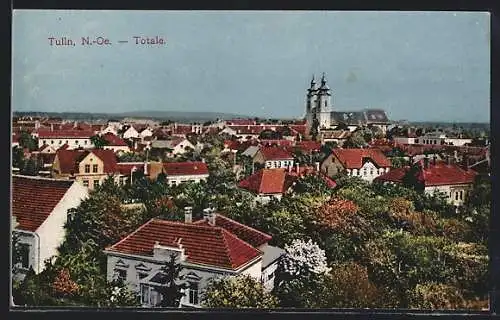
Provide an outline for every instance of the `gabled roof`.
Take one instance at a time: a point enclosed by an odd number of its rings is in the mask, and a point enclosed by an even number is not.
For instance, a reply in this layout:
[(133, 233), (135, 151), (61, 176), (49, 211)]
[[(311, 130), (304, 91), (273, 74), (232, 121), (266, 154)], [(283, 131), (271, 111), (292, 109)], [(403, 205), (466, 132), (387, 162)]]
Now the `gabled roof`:
[[(416, 171), (415, 176), (420, 183), (427, 187), (444, 185), (465, 184), (470, 184), (474, 183), (477, 172), (471, 169), (466, 170), (455, 164), (449, 164), (441, 162), (434, 164), (430, 161), (427, 169), (424, 168), (423, 161), (419, 161), (416, 165), (418, 170)], [(376, 178), (375, 180), (380, 181), (403, 183), (403, 179), (410, 172), (410, 167), (407, 166), (402, 168), (393, 169), (387, 173)]]
[(358, 169), (362, 167), (364, 158), (368, 158), (372, 160), (376, 166), (381, 167), (390, 167), (391, 163), (389, 159), (378, 149), (371, 148), (369, 149), (333, 149), (332, 154), (336, 156), (346, 169)]
[(19, 229), (34, 232), (41, 226), (64, 196), (75, 181), (63, 180), (59, 180), (36, 177), (32, 177), (12, 175), (12, 212), (19, 224), (16, 229)]
[(105, 139), (108, 143), (108, 146), (128, 146), (126, 142), (124, 140), (117, 136), (112, 133), (107, 133), (103, 135), (104, 141)]
[(298, 141), (295, 146), (303, 152), (305, 153), (318, 152), (321, 150), (321, 143), (316, 141)]
[(256, 194), (280, 194), (286, 191), (287, 187), (285, 183), (286, 181), (286, 172), (284, 168), (268, 169), (263, 168), (259, 170), (255, 173), (247, 177), (239, 182), (238, 185), (239, 187), (250, 191)]
[(117, 162), (116, 156), (112, 150), (95, 149), (89, 150), (69, 150), (59, 149), (56, 154), (59, 161), (60, 169), (62, 174), (79, 173), (79, 164), (88, 154), (92, 153), (102, 160), (104, 164), (104, 173), (115, 173), (117, 170), (116, 164)]
[(152, 219), (125, 238), (112, 246), (107, 248), (108, 251), (145, 256), (153, 256), (153, 248), (157, 241), (160, 245), (173, 246), (180, 240), (187, 256), (186, 260), (191, 263), (224, 268), (234, 270), (262, 255), (260, 251), (230, 232), (223, 228), (215, 226), (176, 222), (157, 219)]
[(200, 162), (173, 162), (171, 163), (163, 163), (163, 168), (167, 176), (193, 175), (208, 175), (209, 173), (206, 163)]
[(293, 160), (293, 155), (287, 150), (283, 148), (279, 147), (262, 147), (258, 150), (263, 154), (264, 160)]
[[(130, 176), (131, 173), (133, 168), (135, 167), (137, 171), (141, 171), (144, 172), (144, 168), (145, 164), (144, 162), (120, 162), (115, 164), (118, 172), (123, 175), (128, 176)], [(149, 174), (151, 166), (150, 163), (146, 164), (147, 171)]]
[(239, 182), (238, 186), (254, 193), (263, 195), (268, 194), (280, 194), (284, 193), (301, 177), (308, 175), (318, 175), (324, 180), (328, 187), (335, 188), (337, 184), (332, 179), (321, 173), (318, 173), (313, 167), (299, 167), (299, 170), (293, 169), (286, 169), (282, 168), (270, 169), (264, 168), (249, 176)]
[(303, 136), (307, 134), (307, 126), (304, 124), (294, 124), (296, 125), (291, 125), (287, 126), (295, 133), (298, 133)]

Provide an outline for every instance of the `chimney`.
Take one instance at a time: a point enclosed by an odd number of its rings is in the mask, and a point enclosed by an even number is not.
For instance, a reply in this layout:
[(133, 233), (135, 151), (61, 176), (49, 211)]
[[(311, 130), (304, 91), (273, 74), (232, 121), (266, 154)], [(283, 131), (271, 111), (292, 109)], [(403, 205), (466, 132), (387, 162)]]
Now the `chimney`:
[(203, 216), (204, 218), (211, 226), (215, 226), (215, 218), (216, 216), (215, 209), (210, 207), (203, 210)]
[(184, 207), (185, 219), (185, 223), (192, 223), (192, 207)]
[(296, 173), (299, 174), (300, 172), (300, 170), (299, 163), (296, 163)]
[(54, 131), (53, 124), (52, 122), (51, 125), (51, 131)]
[(452, 163), (452, 157), (448, 155), (447, 157), (447, 161), (448, 165), (451, 165)]
[(201, 160), (202, 163), (205, 163), (205, 159), (203, 157)]
[(316, 171), (319, 172), (320, 172), (320, 162), (317, 162), (315, 163), (316, 167)]
[(458, 151), (456, 150), (454, 150), (454, 158), (455, 162), (458, 162)]

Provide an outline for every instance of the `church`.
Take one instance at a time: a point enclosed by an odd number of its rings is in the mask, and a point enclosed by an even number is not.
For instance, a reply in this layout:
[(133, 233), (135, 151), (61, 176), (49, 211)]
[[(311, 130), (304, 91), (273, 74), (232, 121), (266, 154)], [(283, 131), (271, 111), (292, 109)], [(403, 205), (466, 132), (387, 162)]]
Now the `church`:
[(319, 132), (323, 132), (336, 129), (342, 127), (346, 127), (352, 131), (359, 127), (370, 126), (377, 126), (385, 133), (390, 122), (385, 111), (380, 109), (367, 109), (355, 111), (333, 111), (332, 92), (329, 87), (324, 73), (323, 73), (319, 87), (313, 74), (310, 86), (307, 90), (306, 99), (306, 120), (308, 131), (309, 132), (315, 120), (317, 120)]

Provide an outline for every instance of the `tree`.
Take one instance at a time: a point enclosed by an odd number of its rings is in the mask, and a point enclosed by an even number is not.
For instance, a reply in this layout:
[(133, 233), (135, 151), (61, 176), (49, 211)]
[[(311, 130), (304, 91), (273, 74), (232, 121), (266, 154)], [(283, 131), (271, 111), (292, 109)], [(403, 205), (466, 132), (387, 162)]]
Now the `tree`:
[(317, 141), (317, 139), (319, 135), (319, 127), (320, 125), (318, 120), (315, 114), (314, 114), (312, 123), (311, 128), (309, 133), (313, 141)]
[(300, 193), (308, 193), (316, 195), (328, 195), (332, 193), (332, 188), (329, 187), (324, 178), (316, 174), (310, 174), (299, 178), (293, 188), (295, 192)]
[(96, 149), (101, 149), (105, 146), (108, 145), (108, 141), (103, 137), (99, 135), (95, 135), (91, 137), (90, 136), (90, 140)]
[(266, 290), (260, 282), (247, 275), (242, 275), (234, 277), (227, 277), (219, 279), (212, 279), (205, 290), (202, 305), (209, 308), (259, 308), (263, 309), (268, 308), (274, 308), (278, 306), (278, 299)]
[(286, 252), (281, 261), (283, 268), (283, 272), (293, 277), (307, 276), (311, 274), (321, 274), (329, 271), (325, 254), (325, 251), (321, 249), (318, 245), (310, 240), (306, 242), (302, 240), (296, 239), (289, 245), (285, 246), (285, 252)]
[(439, 310), (448, 309), (461, 309), (465, 304), (465, 300), (459, 288), (447, 284), (439, 283), (426, 283), (422, 284), (418, 284), (410, 294), (410, 308)]
[(12, 166), (15, 168), (23, 169), (25, 165), (24, 151), (23, 150), (21, 147), (15, 147), (11, 150), (13, 150), (12, 159)]
[(158, 306), (163, 307), (179, 307), (180, 301), (184, 295), (183, 290), (189, 287), (185, 282), (181, 282), (185, 279), (180, 274), (183, 268), (182, 264), (178, 263), (176, 260), (176, 254), (171, 254), (169, 260), (161, 267), (160, 272), (162, 276), (161, 283), (163, 284), (154, 288), (161, 296), (161, 300)]
[(68, 269), (64, 268), (59, 271), (57, 276), (52, 285), (54, 292), (57, 297), (70, 297), (78, 293), (79, 287), (72, 279)]
[(37, 176), (41, 167), (40, 161), (39, 161), (34, 157), (30, 157), (30, 158), (25, 161), (24, 160), (23, 166), (20, 171), (21, 174), (26, 175), (33, 176)]
[(38, 143), (36, 139), (28, 133), (23, 131), (24, 132), (21, 132), (19, 139), (19, 146), (22, 148), (28, 148), (30, 152), (31, 151), (36, 150), (38, 147)]
[(344, 148), (360, 148), (364, 147), (367, 143), (365, 139), (364, 134), (362, 131), (355, 131), (347, 138), (343, 145)]

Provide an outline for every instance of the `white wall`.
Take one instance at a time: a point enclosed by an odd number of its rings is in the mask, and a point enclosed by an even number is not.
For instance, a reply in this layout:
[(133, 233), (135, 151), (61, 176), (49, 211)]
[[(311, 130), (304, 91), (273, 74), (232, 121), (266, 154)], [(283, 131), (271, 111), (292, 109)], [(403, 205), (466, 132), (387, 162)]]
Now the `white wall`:
[(127, 146), (103, 146), (103, 149), (106, 150), (112, 150), (116, 153), (121, 152), (129, 152), (130, 150), (131, 149)]
[(271, 160), (273, 161), (266, 160), (265, 163), (265, 168), (287, 168), (290, 166), (292, 166), (293, 168), (294, 163), (293, 159), (289, 159), (291, 160)]
[(394, 137), (393, 139), (395, 143), (402, 144), (415, 144), (415, 138), (401, 137)]
[(42, 145), (46, 144), (54, 147), (57, 149), (63, 146), (67, 142), (68, 146), (69, 145), (68, 149), (75, 149), (80, 147), (85, 148), (94, 148), (94, 146), (91, 141), (90, 138), (66, 138), (62, 137), (60, 138), (43, 138), (39, 139), (39, 149)]
[(253, 263), (251, 266), (240, 272), (238, 274), (247, 275), (259, 281), (261, 281), (262, 269), (262, 259), (257, 260), (259, 261)]
[(390, 168), (389, 167), (381, 168), (377, 168), (371, 161), (367, 161), (359, 170), (357, 169), (347, 169), (347, 174), (350, 176), (358, 176), (364, 180), (371, 182), (377, 177), (387, 172), (389, 172)]
[(462, 146), (466, 144), (470, 144), (472, 141), (472, 139), (468, 139), (452, 138), (448, 138), (444, 140), (446, 144), (450, 144), (456, 146)]
[(137, 138), (139, 137), (139, 133), (134, 129), (136, 128), (131, 127), (125, 131), (123, 135), (123, 138), (126, 139), (133, 138)]
[(40, 267), (40, 271), (43, 270), (44, 261), (49, 258), (58, 254), (57, 249), (62, 243), (64, 241), (65, 233), (64, 225), (67, 220), (67, 211), (72, 208), (77, 208), (80, 202), (88, 196), (88, 189), (76, 182), (75, 181), (57, 205), (49, 216), (35, 232), (40, 236), (40, 254), (39, 259)]
[[(434, 186), (426, 187), (425, 190), (426, 193), (431, 194), (438, 191), (444, 193), (449, 197), (447, 199), (449, 203), (456, 206), (460, 206), (464, 204), (471, 189), (471, 185), (463, 184), (458, 185), (452, 185)], [(462, 191), (462, 197), (459, 196)]]
[[(274, 288), (274, 286), (275, 274), (274, 274), (278, 267), (278, 259), (277, 261), (271, 264), (266, 268), (262, 270), (261, 281), (266, 289), (270, 291)], [(272, 277), (268, 279), (269, 275), (272, 275)]]
[(183, 182), (187, 182), (190, 180), (194, 180), (192, 181), (198, 183), (202, 180), (206, 180), (207, 179), (209, 175), (207, 174), (203, 174), (205, 175), (187, 175), (171, 176), (167, 175), (166, 178), (170, 186), (171, 185), (175, 183), (177, 185)]

